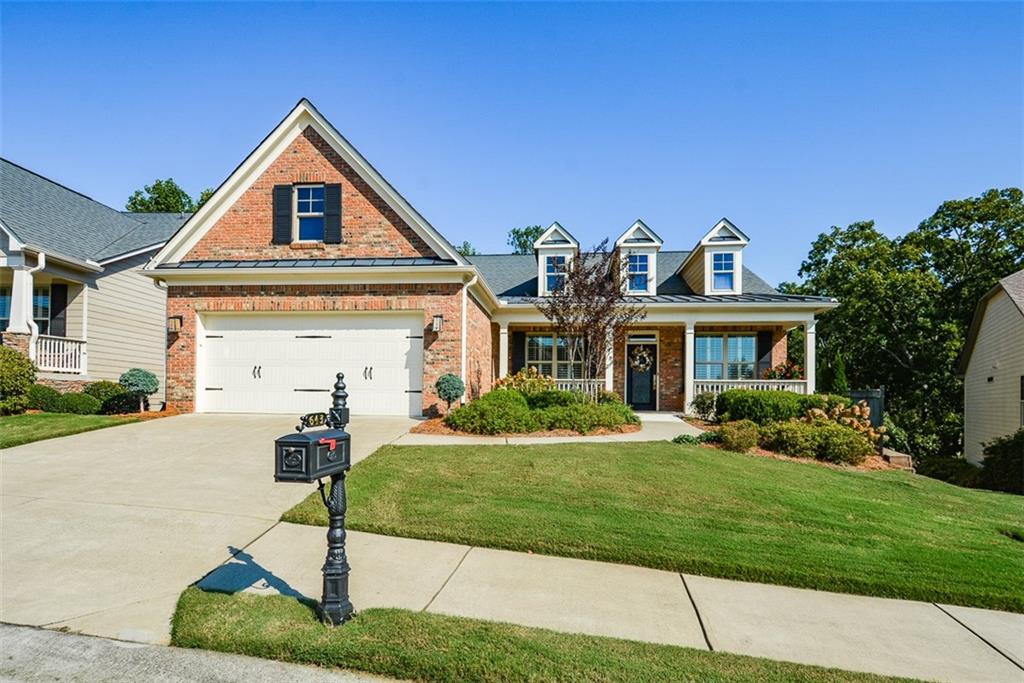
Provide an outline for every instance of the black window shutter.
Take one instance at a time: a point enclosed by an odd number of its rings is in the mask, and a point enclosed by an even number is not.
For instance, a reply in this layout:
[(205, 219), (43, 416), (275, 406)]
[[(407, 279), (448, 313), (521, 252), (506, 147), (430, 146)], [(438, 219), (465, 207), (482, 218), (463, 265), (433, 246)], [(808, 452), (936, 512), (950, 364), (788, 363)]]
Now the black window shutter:
[(765, 371), (772, 367), (772, 354), (773, 342), (772, 344), (773, 335), (771, 331), (759, 331), (757, 334), (757, 354), (758, 360), (757, 377), (762, 377)]
[(513, 375), (525, 366), (526, 348), (526, 336), (525, 332), (511, 332), (512, 355), (512, 359), (510, 370)]
[(330, 244), (337, 244), (342, 242), (342, 224), (341, 220), (342, 200), (341, 184), (327, 184), (324, 188), (324, 242)]
[(51, 284), (50, 289), (50, 324), (48, 334), (62, 337), (66, 336), (66, 312), (68, 301), (68, 290), (66, 284)]
[(273, 231), (272, 244), (289, 244), (292, 240), (293, 221), (292, 216), (292, 185), (275, 185), (273, 189)]

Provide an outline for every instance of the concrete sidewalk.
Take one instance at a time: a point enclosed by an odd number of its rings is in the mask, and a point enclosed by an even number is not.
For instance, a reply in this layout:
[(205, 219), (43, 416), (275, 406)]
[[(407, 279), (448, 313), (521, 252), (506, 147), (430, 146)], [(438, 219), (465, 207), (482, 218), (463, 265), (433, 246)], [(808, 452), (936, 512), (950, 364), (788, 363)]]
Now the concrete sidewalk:
[[(1024, 681), (1024, 615), (917, 602), (866, 597), (723, 580), (629, 566), (470, 547), (459, 545), (350, 532), (351, 592), (355, 608), (394, 607), (514, 623), (550, 629), (715, 650), (865, 672), (947, 681)], [(210, 589), (319, 596), (326, 529), (280, 523), (206, 578), (199, 585)]]
[(395, 440), (393, 445), (524, 445), (529, 444), (631, 442), (669, 440), (680, 434), (698, 435), (702, 431), (670, 413), (637, 413), (641, 420), (641, 429), (635, 432), (594, 436), (489, 436), (425, 434), (407, 433)]

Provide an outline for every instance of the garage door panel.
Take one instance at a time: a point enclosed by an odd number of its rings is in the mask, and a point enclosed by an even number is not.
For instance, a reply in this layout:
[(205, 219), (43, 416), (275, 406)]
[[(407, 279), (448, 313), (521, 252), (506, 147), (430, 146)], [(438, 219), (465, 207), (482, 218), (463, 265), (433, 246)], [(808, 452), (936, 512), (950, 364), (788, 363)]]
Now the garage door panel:
[(351, 414), (381, 414), (420, 415), (421, 406), (422, 360), (422, 312), (403, 314), (335, 314), (216, 315), (203, 318), (206, 329), (197, 361), (201, 364), (200, 410), (211, 412), (301, 413), (326, 410), (337, 372), (345, 372)]

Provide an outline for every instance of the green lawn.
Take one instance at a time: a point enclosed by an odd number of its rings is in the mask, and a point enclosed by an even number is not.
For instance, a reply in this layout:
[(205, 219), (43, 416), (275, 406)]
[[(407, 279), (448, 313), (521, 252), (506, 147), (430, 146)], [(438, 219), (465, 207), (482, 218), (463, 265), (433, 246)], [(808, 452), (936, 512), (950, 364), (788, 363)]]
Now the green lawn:
[(0, 417), (0, 449), (7, 448), (36, 441), (135, 422), (139, 418), (107, 415), (83, 415), (59, 413), (29, 413), (24, 414)]
[(341, 628), (330, 628), (318, 623), (310, 606), (288, 597), (208, 593), (192, 586), (182, 594), (173, 620), (172, 645), (206, 649), (320, 666), (354, 669), (404, 679), (445, 682), (516, 681), (738, 681), (797, 682), (882, 681), (894, 679), (722, 653), (596, 637), (556, 633), (552, 631), (404, 610), (367, 609)]
[[(898, 471), (860, 472), (660, 442), (606, 444), (560, 444), (524, 446), (385, 447), (354, 468), (349, 480), (349, 529), (638, 565), (696, 574), (851, 593), (924, 600), (1024, 612), (1024, 543), (1010, 536), (1024, 536), (1024, 497), (960, 488), (932, 479)], [(317, 493), (283, 515), (285, 521), (326, 526), (326, 515)]]

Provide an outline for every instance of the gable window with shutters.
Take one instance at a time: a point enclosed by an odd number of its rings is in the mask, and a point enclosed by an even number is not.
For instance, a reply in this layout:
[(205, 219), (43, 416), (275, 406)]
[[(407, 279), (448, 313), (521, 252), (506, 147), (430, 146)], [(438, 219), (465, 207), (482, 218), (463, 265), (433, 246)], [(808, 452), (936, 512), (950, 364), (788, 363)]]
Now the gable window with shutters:
[(325, 212), (324, 185), (299, 185), (294, 187), (294, 224), (293, 241), (302, 242), (323, 242), (325, 235)]

